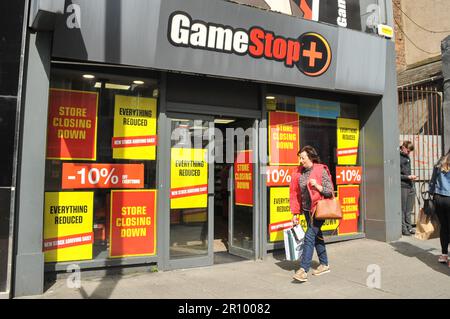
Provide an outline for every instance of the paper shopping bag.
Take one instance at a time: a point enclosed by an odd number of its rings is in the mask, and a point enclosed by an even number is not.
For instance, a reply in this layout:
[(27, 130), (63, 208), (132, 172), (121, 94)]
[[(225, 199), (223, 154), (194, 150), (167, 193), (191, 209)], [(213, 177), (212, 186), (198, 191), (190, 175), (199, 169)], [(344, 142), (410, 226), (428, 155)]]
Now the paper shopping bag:
[(422, 207), (419, 212), (418, 219), (416, 225), (416, 231), (415, 238), (422, 240), (426, 240), (440, 237), (439, 236), (440, 230), (440, 225), (436, 213), (430, 216), (425, 214), (425, 213)]
[(284, 230), (284, 239), (286, 259), (290, 261), (295, 261), (300, 259), (303, 249), (304, 240), (305, 234), (302, 227), (299, 225), (294, 226), (294, 227)]

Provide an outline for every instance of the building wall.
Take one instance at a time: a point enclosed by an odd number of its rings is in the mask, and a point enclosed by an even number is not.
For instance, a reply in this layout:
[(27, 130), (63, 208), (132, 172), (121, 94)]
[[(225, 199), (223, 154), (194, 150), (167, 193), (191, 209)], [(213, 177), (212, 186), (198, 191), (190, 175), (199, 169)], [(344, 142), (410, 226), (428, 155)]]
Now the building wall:
[(14, 196), (15, 183), (14, 174), (14, 154), (16, 138), (16, 117), (20, 95), (19, 85), (22, 41), (24, 13), (25, 0), (11, 2), (5, 1), (0, 2), (0, 137), (0, 148), (2, 152), (0, 159), (0, 298), (4, 292), (8, 295), (9, 287), (9, 271), (8, 267), (11, 263), (10, 255), (11, 251), (10, 235), (11, 223), (11, 200)]
[(405, 43), (406, 39), (404, 35), (401, 31), (401, 28), (403, 31), (403, 15), (399, 8), (401, 8), (401, 0), (393, 0), (394, 24), (396, 51), (396, 62), (397, 70), (400, 71), (406, 68), (405, 47)]
[(446, 36), (450, 35), (450, 32), (435, 32), (438, 31), (450, 31), (450, 20), (448, 16), (450, 5), (450, 0), (444, 0), (421, 1), (413, 0), (393, 0), (394, 14), (396, 22), (395, 31), (396, 29), (397, 59), (397, 68), (403, 68), (433, 57), (440, 56), (441, 52), (440, 48), (441, 42)]

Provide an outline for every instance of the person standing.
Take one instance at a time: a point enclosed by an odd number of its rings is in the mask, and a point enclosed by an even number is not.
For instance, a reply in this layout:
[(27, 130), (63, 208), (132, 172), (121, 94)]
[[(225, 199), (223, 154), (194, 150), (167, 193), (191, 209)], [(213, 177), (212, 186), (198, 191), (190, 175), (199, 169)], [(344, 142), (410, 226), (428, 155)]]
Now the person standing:
[(308, 227), (305, 235), (303, 253), (300, 262), (300, 268), (295, 274), (293, 279), (303, 282), (307, 281), (308, 271), (310, 269), (315, 246), (320, 263), (317, 269), (313, 271), (313, 275), (321, 275), (330, 272), (325, 244), (321, 228), (324, 222), (323, 220), (317, 220), (310, 214), (314, 211), (318, 201), (325, 198), (331, 198), (333, 195), (333, 185), (328, 167), (320, 163), (320, 159), (315, 149), (310, 146), (304, 146), (297, 155), (300, 157), (300, 165), (297, 170), (292, 176), (290, 187), (290, 203), (291, 213), (293, 214), (292, 221), (295, 226), (299, 223), (299, 215), (304, 214)]
[(447, 264), (450, 268), (450, 262), (448, 258), (448, 249), (450, 238), (450, 149), (438, 162), (433, 169), (433, 174), (429, 184), (429, 192), (434, 195), (434, 200), (436, 212), (440, 223), (440, 239), (442, 251), (442, 254), (437, 261)]
[(413, 210), (414, 206), (415, 192), (414, 181), (418, 179), (417, 176), (411, 174), (411, 166), (410, 153), (414, 151), (414, 144), (410, 141), (404, 141), (400, 148), (400, 163), (401, 185), (401, 196), (402, 218), (402, 235), (409, 236), (415, 233), (411, 223), (411, 214)]

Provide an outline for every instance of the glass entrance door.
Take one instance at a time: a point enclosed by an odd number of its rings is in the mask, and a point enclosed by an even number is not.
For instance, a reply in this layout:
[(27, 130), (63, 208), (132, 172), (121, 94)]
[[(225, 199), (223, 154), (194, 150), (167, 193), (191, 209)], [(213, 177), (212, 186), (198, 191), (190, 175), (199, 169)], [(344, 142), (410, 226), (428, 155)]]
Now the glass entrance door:
[(230, 127), (234, 129), (234, 142), (232, 148), (234, 155), (234, 162), (230, 170), (230, 174), (229, 187), (230, 191), (229, 214), (230, 218), (229, 223), (229, 253), (249, 259), (255, 258), (255, 254), (257, 242), (257, 230), (256, 216), (257, 206), (255, 192), (257, 189), (256, 173), (257, 167), (256, 163), (257, 153), (257, 139), (256, 128), (257, 122), (253, 119), (245, 119), (237, 121)]
[(212, 152), (214, 148), (213, 136), (214, 128), (214, 118), (179, 114), (169, 114), (169, 120), (171, 132), (170, 169), (170, 190), (169, 267), (174, 268), (181, 268), (213, 265), (213, 231), (214, 169)]

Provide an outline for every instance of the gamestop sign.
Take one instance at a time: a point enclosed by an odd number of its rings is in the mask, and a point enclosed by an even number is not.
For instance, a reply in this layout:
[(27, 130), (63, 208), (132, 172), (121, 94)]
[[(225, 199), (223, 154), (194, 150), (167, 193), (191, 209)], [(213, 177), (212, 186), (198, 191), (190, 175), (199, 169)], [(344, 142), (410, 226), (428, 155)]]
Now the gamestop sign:
[(178, 10), (169, 16), (168, 37), (171, 44), (178, 47), (187, 47), (243, 56), (247, 55), (256, 59), (262, 58), (284, 64), (288, 68), (295, 67), (304, 74), (311, 77), (316, 77), (325, 73), (331, 64), (332, 54), (329, 43), (322, 35), (312, 32), (303, 33), (297, 38), (288, 38), (257, 26), (248, 29), (232, 27), (199, 20), (193, 20), (189, 14)]

